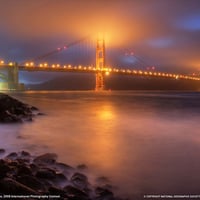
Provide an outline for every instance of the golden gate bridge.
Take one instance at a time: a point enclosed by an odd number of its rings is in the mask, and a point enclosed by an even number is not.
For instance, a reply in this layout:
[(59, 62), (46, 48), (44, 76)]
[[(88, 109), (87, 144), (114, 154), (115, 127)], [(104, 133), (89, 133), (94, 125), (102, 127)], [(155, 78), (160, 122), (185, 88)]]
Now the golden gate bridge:
[[(183, 80), (200, 81), (200, 77), (191, 76), (182, 74), (172, 73), (161, 72), (152, 70), (153, 71), (138, 69), (126, 68), (119, 68), (107, 67), (105, 61), (105, 41), (104, 37), (98, 37), (96, 43), (96, 62), (95, 66), (84, 66), (80, 65), (76, 66), (68, 65), (54, 64), (50, 65), (46, 62), (39, 64), (35, 64), (33, 61), (25, 62), (21, 64), (14, 62), (5, 63), (2, 59), (0, 62), (0, 70), (7, 70), (7, 76), (0, 72), (0, 79), (3, 79), (5, 81), (7, 90), (24, 90), (24, 84), (19, 82), (19, 71), (26, 71), (30, 72), (37, 71), (52, 72), (56, 72), (91, 73), (95, 74), (96, 81), (95, 88), (96, 91), (103, 91), (105, 88), (105, 76), (111, 74), (115, 74), (135, 76), (152, 77), (157, 78), (162, 77), (160, 78), (165, 78)], [(37, 60), (45, 58), (59, 52), (67, 49), (74, 45), (83, 41), (86, 37), (77, 40), (62, 47), (47, 53), (32, 60)]]

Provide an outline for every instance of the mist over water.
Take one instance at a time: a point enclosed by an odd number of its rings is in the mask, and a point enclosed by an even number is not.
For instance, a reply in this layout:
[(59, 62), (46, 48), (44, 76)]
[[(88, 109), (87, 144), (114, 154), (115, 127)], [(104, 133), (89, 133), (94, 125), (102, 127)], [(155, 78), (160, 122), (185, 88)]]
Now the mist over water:
[(55, 92), (44, 91), (38, 92), (30, 92), (18, 93), (11, 95), (23, 101), (39, 108), (46, 115), (35, 118), (33, 122), (14, 125), (0, 125), (0, 147), (11, 151), (28, 150), (34, 154), (38, 154), (46, 152), (53, 152), (57, 153), (61, 162), (65, 162), (73, 166), (85, 163), (89, 168), (89, 173), (98, 176), (104, 175), (110, 179), (112, 184), (116, 186), (119, 193), (132, 197), (136, 195), (153, 194), (198, 194), (200, 190), (200, 121), (200, 93), (166, 92), (147, 92), (143, 91), (137, 92), (133, 91), (123, 92), (104, 92), (100, 93), (92, 92), (67, 92), (63, 91)]

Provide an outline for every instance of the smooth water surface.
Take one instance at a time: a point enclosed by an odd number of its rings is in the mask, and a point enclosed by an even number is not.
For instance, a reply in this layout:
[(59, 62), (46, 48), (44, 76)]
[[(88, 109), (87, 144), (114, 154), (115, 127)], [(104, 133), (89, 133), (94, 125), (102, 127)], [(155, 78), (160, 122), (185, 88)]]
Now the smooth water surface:
[(45, 115), (36, 117), (33, 122), (14, 125), (0, 125), (1, 148), (5, 148), (9, 151), (18, 151), (22, 149), (27, 150), (35, 154), (39, 154), (45, 152), (56, 152), (59, 156), (59, 160), (74, 166), (85, 163), (89, 168), (89, 173), (99, 176), (103, 175), (108, 177), (116, 188), (117, 192), (131, 198), (138, 195), (142, 197), (145, 194), (199, 194), (200, 188), (200, 97), (200, 93), (162, 92), (137, 92), (133, 91), (123, 92), (67, 92), (63, 91), (55, 92), (44, 91), (38, 92), (30, 92), (11, 94), (15, 97), (23, 101), (39, 108)]

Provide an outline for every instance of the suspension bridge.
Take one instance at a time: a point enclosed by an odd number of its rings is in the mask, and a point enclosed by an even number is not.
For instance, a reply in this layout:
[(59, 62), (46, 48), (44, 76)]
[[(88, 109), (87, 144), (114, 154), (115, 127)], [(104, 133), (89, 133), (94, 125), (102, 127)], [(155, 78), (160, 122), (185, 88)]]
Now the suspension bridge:
[[(0, 62), (0, 70), (8, 73), (0, 73), (0, 79), (4, 80), (5, 85), (5, 89), (10, 90), (24, 90), (24, 84), (19, 82), (19, 71), (35, 72), (39, 71), (48, 72), (70, 72), (77, 73), (75, 72), (82, 73), (94, 73), (96, 80), (94, 87), (96, 91), (101, 91), (105, 89), (105, 76), (111, 74), (127, 75), (134, 76), (152, 77), (157, 78), (161, 77), (162, 78), (174, 79), (183, 80), (200, 81), (200, 77), (186, 75), (174, 73), (170, 73), (160, 72), (153, 70), (132, 69), (132, 68), (107, 67), (105, 62), (106, 58), (105, 52), (105, 42), (104, 37), (99, 37), (96, 41), (96, 62), (95, 66), (89, 65), (91, 66), (84, 66), (80, 65), (76, 66), (69, 65), (54, 64), (50, 65), (45, 62), (42, 64), (36, 64), (32, 61), (26, 62), (19, 64), (17, 62), (13, 62), (5, 63), (2, 59)], [(35, 60), (42, 59), (67, 49), (76, 44), (81, 42), (86, 38), (81, 38), (83, 39), (78, 40), (67, 45), (47, 53), (43, 55), (36, 58)]]

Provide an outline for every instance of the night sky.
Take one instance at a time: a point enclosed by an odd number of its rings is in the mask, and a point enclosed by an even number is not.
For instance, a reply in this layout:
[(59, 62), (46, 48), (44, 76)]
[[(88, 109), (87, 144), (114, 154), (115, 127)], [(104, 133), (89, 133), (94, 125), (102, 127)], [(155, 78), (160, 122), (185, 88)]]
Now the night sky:
[[(104, 32), (105, 34), (108, 56), (108, 64), (120, 65), (127, 66), (134, 65), (135, 60), (134, 56), (128, 56), (132, 53), (138, 56), (148, 66), (155, 66), (157, 70), (166, 71), (190, 72), (200, 72), (200, 0), (103, 0), (99, 1), (91, 0), (0, 0), (0, 59), (7, 61), (14, 61), (21, 62), (34, 58), (80, 38), (90, 34), (94, 39), (99, 32)], [(54, 61), (60, 63), (67, 62), (67, 52), (53, 58), (47, 58), (47, 61)], [(78, 46), (70, 56), (73, 57), (78, 54)], [(27, 76), (30, 80), (34, 82), (34, 78)], [(78, 56), (75, 61), (82, 57)], [(114, 52), (113, 54), (108, 52)]]

